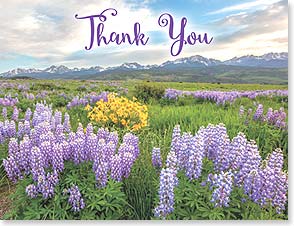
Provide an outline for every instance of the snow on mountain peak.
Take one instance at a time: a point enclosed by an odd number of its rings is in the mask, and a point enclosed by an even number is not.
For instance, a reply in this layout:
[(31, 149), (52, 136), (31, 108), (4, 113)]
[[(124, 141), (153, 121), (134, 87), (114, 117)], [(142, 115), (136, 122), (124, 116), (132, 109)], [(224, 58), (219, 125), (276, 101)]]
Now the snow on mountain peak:
[(260, 67), (288, 67), (288, 52), (274, 53), (271, 52), (260, 56), (248, 55), (243, 56), (239, 57), (235, 57), (229, 60), (223, 61), (216, 60), (211, 58), (206, 58), (202, 56), (198, 55), (176, 59), (172, 61), (167, 61), (159, 65), (142, 65), (136, 62), (124, 63), (119, 66), (103, 68), (104, 67), (97, 66), (86, 68), (76, 68), (71, 69), (63, 65), (57, 66), (53, 65), (43, 70), (37, 69), (32, 68), (28, 69), (17, 68), (0, 74), (0, 77), (11, 77), (19, 75), (38, 74), (44, 73), (45, 75), (49, 73), (52, 74), (65, 74), (69, 75), (72, 73), (77, 75), (90, 74), (94, 74), (99, 73), (103, 71), (120, 70), (144, 70), (160, 68), (166, 68), (175, 69), (183, 67), (207, 67), (221, 65)]

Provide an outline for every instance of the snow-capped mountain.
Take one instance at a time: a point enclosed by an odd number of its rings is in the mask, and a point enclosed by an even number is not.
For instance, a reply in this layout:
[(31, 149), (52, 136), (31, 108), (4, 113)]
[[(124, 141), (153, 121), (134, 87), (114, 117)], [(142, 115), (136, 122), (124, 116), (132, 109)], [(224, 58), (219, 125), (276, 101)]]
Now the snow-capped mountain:
[(0, 73), (0, 77), (11, 77), (16, 76), (20, 74), (29, 74), (42, 72), (42, 70), (32, 68), (30, 69), (24, 69), (18, 68), (16, 69), (15, 69), (5, 72), (1, 74)]
[(286, 52), (282, 52), (280, 53), (268, 53), (263, 55), (262, 57), (266, 60), (278, 60), (276, 59), (283, 60), (288, 60), (288, 53)]
[(125, 68), (129, 69), (144, 69), (144, 66), (141, 65), (135, 62), (131, 63), (125, 63), (120, 66)]
[(42, 74), (43, 76), (41, 77), (45, 77), (45, 75), (49, 75), (47, 76), (54, 75), (74, 74), (84, 74), (82, 73), (91, 74), (95, 74), (103, 71), (105, 69), (102, 67), (98, 66), (87, 68), (80, 68), (74, 67), (76, 68), (71, 69), (63, 65), (57, 66), (53, 65), (43, 70), (39, 69), (21, 69), (19, 68), (0, 74), (0, 77), (5, 77), (24, 76), (28, 76), (33, 75), (33, 77), (38, 77), (38, 75)]
[(51, 66), (50, 67), (45, 69), (43, 72), (53, 73), (57, 74), (61, 74), (71, 71), (73, 71), (67, 67), (62, 65), (58, 66), (53, 65)]
[(240, 57), (235, 57), (229, 60), (222, 62), (226, 65), (242, 66), (259, 67), (287, 67), (288, 65), (288, 53), (283, 52), (281, 53), (268, 53), (261, 56), (248, 55)]
[(53, 65), (43, 70), (31, 68), (32, 69), (21, 69), (19, 68), (0, 74), (0, 77), (26, 76), (40, 78), (62, 78), (64, 77), (69, 78), (72, 76), (75, 78), (82, 78), (83, 76), (105, 74), (114, 72), (119, 73), (144, 70), (160, 71), (165, 70), (175, 70), (179, 71), (188, 69), (193, 70), (197, 68), (204, 68), (217, 66), (221, 65), (228, 66), (251, 67), (268, 68), (286, 68), (288, 65), (288, 53), (284, 52), (280, 53), (269, 53), (259, 56), (248, 55), (240, 57), (235, 57), (231, 59), (226, 61), (222, 61), (197, 55), (189, 57), (181, 58), (171, 61), (167, 61), (159, 65), (142, 65), (136, 62), (124, 63), (119, 66), (103, 68), (104, 67), (97, 66), (86, 68), (76, 68), (71, 69), (63, 65), (57, 66)]
[(94, 66), (96, 67), (91, 67), (87, 69), (85, 68), (80, 69), (80, 71), (84, 71), (87, 70), (99, 72), (106, 70), (102, 67), (100, 66)]
[(183, 58), (178, 59), (174, 61), (167, 61), (160, 65), (160, 67), (165, 68), (173, 68), (181, 66), (192, 67), (204, 67), (215, 66), (221, 64), (221, 61), (209, 58), (206, 58), (199, 55), (196, 55), (194, 56)]
[(148, 69), (147, 67), (135, 62), (131, 62), (133, 63), (123, 63), (122, 65), (113, 67), (109, 67), (105, 70), (141, 70)]

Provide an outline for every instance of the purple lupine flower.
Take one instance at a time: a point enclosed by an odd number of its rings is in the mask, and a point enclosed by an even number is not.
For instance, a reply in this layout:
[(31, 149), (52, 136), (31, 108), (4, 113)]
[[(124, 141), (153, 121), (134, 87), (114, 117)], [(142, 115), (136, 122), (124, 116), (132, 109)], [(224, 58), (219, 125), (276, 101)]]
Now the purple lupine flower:
[(60, 125), (62, 122), (62, 113), (60, 111), (56, 111), (54, 116), (55, 122), (55, 126)]
[(51, 117), (50, 121), (50, 125), (53, 131), (55, 130), (57, 124), (55, 120), (55, 117)]
[(12, 106), (16, 105), (18, 102), (18, 98), (12, 98), (11, 96), (7, 96), (3, 98), (0, 98), (0, 107), (1, 105), (5, 107)]
[(24, 134), (25, 134), (29, 135), (31, 130), (30, 126), (30, 122), (26, 120), (24, 122)]
[(94, 129), (91, 123), (89, 123), (86, 128), (86, 137), (91, 136), (89, 135), (93, 134)]
[(133, 153), (129, 152), (125, 151), (127, 152), (122, 153), (121, 156), (121, 167), (122, 175), (124, 178), (128, 178), (130, 174), (132, 166), (135, 160), (135, 157)]
[(2, 112), (2, 116), (5, 121), (7, 118), (7, 108), (5, 107), (3, 107)]
[(274, 110), (274, 112), (272, 108), (269, 108), (267, 113), (265, 117), (265, 120), (268, 124), (273, 125), (278, 128), (284, 128), (286, 127), (286, 123), (285, 120), (287, 116), (282, 107), (278, 110)]
[(109, 131), (107, 129), (103, 128), (99, 128), (97, 132), (97, 136), (98, 140), (101, 139), (102, 139), (106, 140), (109, 134)]
[(258, 148), (255, 142), (251, 140), (249, 143), (248, 141), (244, 150), (243, 149), (242, 157), (239, 164), (239, 170), (236, 174), (235, 177), (235, 181), (236, 185), (242, 185), (244, 180), (249, 174), (252, 170), (254, 170), (258, 169), (261, 163), (261, 157), (259, 153)]
[(121, 156), (117, 154), (113, 156), (112, 157), (110, 163), (110, 170), (111, 174), (110, 175), (113, 180), (120, 182), (122, 180), (122, 176), (121, 157)]
[[(139, 156), (139, 142), (137, 136), (130, 134), (126, 134), (117, 154), (115, 155), (119, 138), (116, 132), (110, 132), (104, 129), (100, 129), (100, 134), (95, 135), (90, 125), (88, 126), (86, 135), (81, 124), (76, 133), (69, 133), (67, 137), (64, 133), (65, 128), (52, 115), (52, 107), (42, 103), (38, 103), (34, 112), (32, 123), (28, 119), (21, 123), (19, 121), (19, 136), (23, 138), (19, 146), (15, 137), (10, 144), (10, 157), (3, 162), (8, 175), (11, 180), (16, 181), (22, 177), (22, 173), (29, 174), (31, 172), (33, 179), (36, 183), (28, 187), (27, 192), (30, 197), (35, 197), (37, 193), (41, 193), (44, 199), (53, 197), (55, 187), (58, 182), (58, 173), (64, 169), (64, 160), (69, 160), (73, 161), (77, 164), (89, 160), (89, 156), (90, 150), (99, 153), (94, 157), (99, 157), (99, 162), (104, 161), (104, 164), (92, 164), (95, 171), (97, 183), (104, 187), (107, 182), (108, 170), (110, 170), (111, 177), (117, 181), (121, 181), (123, 177), (128, 177), (132, 166), (136, 158), (134, 156)], [(11, 134), (10, 121), (7, 120), (0, 129), (0, 134), (5, 138)], [(44, 173), (49, 170), (54, 170), (54, 173)], [(98, 140), (99, 135), (104, 137)]]
[(244, 187), (244, 193), (247, 194), (252, 201), (257, 203), (260, 204), (260, 201), (262, 197), (261, 194), (261, 189), (263, 189), (263, 179), (265, 176), (263, 171), (259, 168), (251, 171), (245, 178), (243, 183), (244, 183), (243, 189)]
[(185, 169), (186, 167), (187, 162), (188, 162), (191, 143), (191, 141), (192, 135), (189, 133), (183, 133), (182, 137), (179, 140), (179, 145), (178, 154), (177, 152), (178, 165), (180, 169)]
[(77, 129), (76, 135), (76, 139), (80, 139), (85, 140), (85, 136), (83, 127), (81, 123), (79, 123), (79, 125)]
[(286, 201), (287, 203), (286, 195), (288, 188), (288, 183), (287, 174), (282, 171), (283, 163), (283, 154), (281, 149), (276, 149), (267, 157), (266, 161), (266, 165), (263, 171), (265, 178), (263, 182), (264, 184), (261, 194), (262, 197), (261, 204), (266, 205), (268, 201), (272, 206), (276, 208), (277, 212), (285, 209)]
[(175, 152), (171, 150), (168, 154), (166, 162), (166, 168), (169, 169), (170, 173), (174, 174), (173, 175), (173, 180), (174, 180), (173, 182), (174, 186), (177, 186), (178, 184), (177, 171), (178, 173), (178, 163), (177, 158)]
[(18, 126), (17, 137), (21, 138), (24, 134), (24, 126), (23, 122), (20, 121), (18, 124)]
[(283, 172), (280, 172), (280, 175), (276, 175), (276, 181), (277, 187), (275, 191), (276, 194), (275, 195), (272, 201), (272, 207), (273, 205), (276, 209), (276, 213), (280, 213), (284, 210), (285, 210), (286, 203), (288, 202), (287, 196), (288, 188), (288, 174)]
[(90, 94), (86, 95), (85, 96), (80, 98), (79, 96), (74, 97), (67, 105), (67, 109), (69, 109), (78, 106), (86, 106), (88, 104), (93, 104), (99, 101), (100, 100), (104, 100), (102, 101), (107, 102), (108, 100), (107, 95), (110, 93), (104, 91), (97, 95), (95, 92), (94, 94), (94, 92)]
[[(214, 165), (218, 170), (219, 165), (218, 161), (220, 161), (223, 156), (222, 153), (225, 149), (228, 144), (228, 136), (225, 125), (221, 123), (215, 126), (210, 124), (209, 124), (204, 133), (205, 133), (205, 138), (204, 142), (205, 144), (205, 148), (207, 152), (207, 157), (212, 160), (214, 161)], [(217, 156), (221, 154), (222, 156)]]
[(38, 194), (38, 188), (33, 184), (31, 184), (26, 187), (26, 191), (27, 195), (31, 198), (36, 198)]
[(232, 104), (237, 98), (246, 97), (252, 99), (256, 98), (258, 96), (287, 96), (289, 91), (285, 90), (281, 90), (251, 91), (232, 91), (228, 92), (218, 91), (186, 91), (171, 89), (166, 89), (165, 92), (164, 98), (177, 100), (180, 97), (191, 96), (198, 99), (208, 100), (214, 102), (218, 105), (222, 104), (223, 105), (227, 103), (228, 103)]
[(273, 113), (273, 109), (271, 108), (269, 108), (266, 115), (266, 119), (269, 123), (273, 123), (274, 119), (273, 118), (274, 114)]
[(220, 136), (216, 137), (217, 146), (214, 152), (214, 156), (213, 161), (215, 170), (218, 171), (224, 171), (229, 169), (231, 163), (230, 162), (228, 158), (228, 157), (230, 150), (230, 141), (229, 136), (225, 133), (223, 133), (223, 136)]
[(258, 120), (261, 119), (262, 120), (263, 109), (263, 105), (261, 104), (259, 104), (253, 117), (254, 120)]
[(178, 125), (176, 125), (173, 130), (172, 138), (171, 147), (171, 151), (174, 151), (176, 154), (176, 156), (179, 151), (180, 147), (181, 133), (180, 126)]
[(77, 145), (75, 139), (75, 133), (71, 132), (70, 134), (69, 132), (68, 139), (69, 153), (68, 158), (69, 156), (69, 159), (73, 161), (74, 159), (74, 154), (76, 150), (77, 146), (76, 148)]
[(49, 167), (50, 164), (52, 164), (51, 158), (52, 156), (52, 146), (50, 141), (43, 141), (39, 147), (40, 150), (42, 154), (43, 159), (45, 166), (45, 167)]
[(56, 127), (55, 135), (56, 139), (57, 142), (60, 143), (61, 143), (66, 140), (66, 135), (64, 133), (64, 128), (62, 124), (58, 124)]
[[(93, 133), (91, 133), (91, 134), (87, 136), (87, 141), (85, 150), (86, 150), (87, 161), (88, 160), (92, 161), (99, 156), (99, 158), (103, 156), (98, 152), (103, 152), (103, 150), (105, 143), (103, 139), (102, 138), (98, 143), (97, 139), (97, 136)], [(98, 149), (98, 144), (99, 142), (99, 147)]]
[(63, 125), (65, 132), (69, 133), (71, 130), (70, 117), (68, 113), (65, 113), (64, 117), (64, 121)]
[[(102, 148), (100, 149), (103, 150), (103, 154), (102, 158), (106, 161), (109, 162), (114, 154), (115, 154), (116, 150), (116, 145), (111, 141), (109, 142)], [(101, 145), (100, 142), (105, 140), (101, 139), (100, 139), (98, 143), (99, 144), (98, 147), (102, 146)]]
[(74, 163), (77, 165), (80, 163), (79, 151), (79, 147), (78, 142), (80, 142), (81, 144), (82, 140), (80, 138), (78, 141), (74, 141), (70, 142), (70, 147), (72, 151), (72, 155)]
[(174, 151), (170, 151), (167, 156), (166, 163), (166, 167), (172, 169), (176, 171), (178, 170), (178, 163), (176, 155)]
[(174, 173), (170, 168), (164, 169), (164, 167), (161, 171), (160, 178), (159, 198), (159, 205), (154, 209), (154, 213), (156, 217), (160, 217), (164, 219), (166, 218), (168, 214), (172, 213), (174, 210)]
[(38, 135), (36, 130), (35, 129), (31, 129), (30, 133), (28, 134), (31, 140), (32, 147), (33, 146), (35, 146), (40, 144), (39, 136)]
[(38, 147), (33, 147), (31, 150), (31, 172), (33, 176), (33, 180), (36, 181), (40, 180), (39, 179), (39, 177), (45, 177), (45, 171), (44, 167), (45, 165), (42, 153)]
[(59, 144), (53, 144), (52, 151), (52, 157), (51, 155), (52, 161), (52, 168), (57, 172), (62, 172), (64, 168), (63, 151), (62, 146)]
[(54, 172), (50, 173), (48, 171), (46, 179), (48, 180), (48, 183), (53, 184), (51, 185), (56, 186), (58, 183), (59, 182), (58, 171), (54, 170), (52, 171)]
[(31, 120), (32, 112), (30, 108), (28, 108), (25, 113), (25, 118), (24, 118), (26, 122), (27, 120), (29, 122)]
[(25, 173), (28, 174), (30, 173), (30, 169), (31, 153), (31, 146), (29, 137), (26, 134), (23, 139), (20, 143), (19, 148), (19, 164), (22, 170), (24, 170)]
[(74, 163), (77, 164), (78, 164), (85, 161), (85, 157), (86, 159), (84, 148), (85, 150), (85, 141), (83, 139), (79, 138), (75, 141), (74, 140), (73, 151), (73, 155)]
[(211, 173), (209, 176), (207, 181), (211, 183), (210, 187), (213, 188), (214, 186), (215, 190), (213, 192), (211, 202), (215, 203), (215, 207), (228, 207), (229, 205), (230, 199), (230, 195), (232, 190), (233, 180), (233, 175), (231, 171), (225, 172), (221, 171), (220, 174), (211, 175)]
[(39, 175), (38, 180), (38, 186), (37, 184), (38, 190), (42, 195), (44, 199), (52, 198), (54, 195), (54, 190), (55, 186), (54, 185), (51, 181), (47, 179), (46, 175), (45, 174), (43, 175)]
[(282, 170), (284, 162), (282, 150), (281, 149), (277, 149), (271, 153), (267, 158), (267, 165), (268, 167), (276, 169), (280, 171)]
[(13, 157), (17, 160), (19, 157), (19, 146), (16, 138), (11, 138), (8, 146), (8, 155)]
[(71, 151), (70, 146), (68, 142), (69, 141), (64, 141), (60, 144), (62, 148), (63, 156), (64, 160), (70, 160), (72, 158), (71, 153), (72, 155)]
[(19, 115), (19, 111), (17, 107), (15, 105), (13, 109), (12, 120), (17, 121), (18, 121)]
[(72, 210), (75, 212), (79, 212), (81, 210), (85, 208), (85, 204), (81, 194), (79, 190), (78, 186), (74, 185), (69, 189), (68, 190), (70, 194), (68, 202), (72, 206)]
[(3, 165), (8, 177), (12, 182), (16, 183), (19, 180), (17, 179), (22, 179), (22, 175), (16, 160), (13, 156), (11, 156), (6, 159), (3, 159)]
[(139, 147), (139, 138), (136, 136), (130, 133), (128, 133), (124, 135), (123, 139), (123, 143), (127, 145), (128, 146), (133, 147), (132, 153), (133, 153), (135, 160), (138, 157), (140, 152)]
[(56, 138), (55, 134), (52, 132), (51, 131), (47, 132), (45, 130), (41, 129), (41, 131), (37, 131), (40, 133), (36, 135), (39, 135), (38, 141), (39, 141), (38, 145), (40, 145), (42, 143), (47, 141), (48, 142), (52, 144), (55, 143), (59, 142), (58, 141)]
[(154, 147), (152, 151), (152, 163), (155, 168), (161, 168), (162, 166), (162, 160), (160, 150), (160, 148), (156, 148)]
[(16, 125), (14, 121), (13, 120), (9, 122), (8, 121), (8, 126), (7, 130), (8, 128), (7, 133), (9, 138), (16, 137)]
[(108, 143), (112, 142), (115, 147), (115, 149), (118, 144), (119, 140), (118, 134), (115, 130), (115, 132), (110, 132), (106, 140), (107, 144)]
[(186, 174), (187, 176), (190, 180), (197, 179), (200, 177), (202, 170), (202, 162), (205, 155), (204, 143), (204, 139), (203, 134), (199, 133), (191, 139), (191, 149), (189, 154), (189, 158), (187, 162), (186, 169)]
[(246, 147), (248, 142), (246, 138), (245, 134), (240, 132), (237, 136), (233, 138), (230, 144), (230, 148), (228, 152), (227, 159), (229, 163), (229, 168), (233, 170), (239, 170), (242, 164), (242, 161), (245, 154), (246, 156)]
[(130, 152), (134, 154), (135, 154), (134, 151), (134, 146), (126, 143), (122, 143), (119, 148), (118, 150), (118, 154), (122, 155), (122, 154), (126, 152)]
[(287, 202), (288, 181), (288, 177), (286, 173), (282, 171), (283, 161), (283, 155), (281, 149), (277, 149), (269, 155), (263, 166), (255, 170), (251, 171), (249, 175), (245, 178), (244, 183), (244, 191), (249, 197), (253, 201), (257, 203), (262, 206), (266, 206), (270, 205), (274, 207), (279, 214), (284, 209)]
[(95, 159), (93, 165), (93, 171), (95, 174), (96, 181), (97, 183), (97, 187), (101, 188), (106, 186), (108, 179), (108, 173), (109, 167), (108, 163), (99, 159)]
[(34, 100), (35, 98), (34, 94), (25, 92), (24, 92), (21, 94), (25, 97), (24, 98), (31, 100)]
[(1, 129), (3, 128), (1, 128), (2, 126), (2, 124), (0, 124), (0, 144), (3, 144), (5, 140), (4, 134), (3, 136)]
[(9, 133), (8, 129), (9, 131), (9, 126), (10, 122), (7, 120), (6, 119), (2, 125), (2, 133), (5, 138), (8, 138), (9, 137)]

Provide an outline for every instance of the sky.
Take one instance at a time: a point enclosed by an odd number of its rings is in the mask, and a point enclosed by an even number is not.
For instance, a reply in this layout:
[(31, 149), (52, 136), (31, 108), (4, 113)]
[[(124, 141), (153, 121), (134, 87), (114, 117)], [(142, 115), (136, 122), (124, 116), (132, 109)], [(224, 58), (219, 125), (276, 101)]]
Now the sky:
[[(288, 52), (288, 0), (282, 0), (160, 0), (68, 0), (64, 1), (52, 0), (10, 0), (8, 1), (0, 1), (1, 12), (0, 17), (0, 73), (16, 68), (45, 68), (51, 65), (64, 65), (71, 68), (80, 67), (101, 66), (105, 67), (119, 65), (126, 62), (137, 62), (144, 65), (151, 64), (160, 64), (168, 60), (174, 60), (178, 58), (199, 55), (220, 60), (225, 60), (244, 55), (260, 55), (270, 52)], [(136, 46), (127, 43), (120, 45), (113, 44), (98, 46), (95, 42), (91, 50), (87, 51), (83, 48), (89, 45), (90, 35), (90, 26), (89, 19), (77, 20), (74, 15), (85, 16), (100, 14), (106, 8), (115, 8), (118, 13), (115, 17), (106, 12), (107, 19), (104, 23), (104, 30), (103, 34), (107, 37), (111, 32), (133, 34), (134, 25), (137, 21), (141, 26), (141, 32), (150, 37), (147, 45)], [(175, 57), (171, 55), (170, 49), (174, 41), (169, 38), (168, 27), (160, 27), (157, 22), (162, 13), (168, 13), (173, 15), (175, 34), (178, 34), (182, 17), (187, 17), (187, 25), (185, 29), (185, 38), (192, 32), (199, 34), (207, 33), (209, 37), (214, 37), (210, 45), (196, 43), (195, 45), (185, 45), (179, 55)], [(94, 21), (96, 26), (99, 21)]]

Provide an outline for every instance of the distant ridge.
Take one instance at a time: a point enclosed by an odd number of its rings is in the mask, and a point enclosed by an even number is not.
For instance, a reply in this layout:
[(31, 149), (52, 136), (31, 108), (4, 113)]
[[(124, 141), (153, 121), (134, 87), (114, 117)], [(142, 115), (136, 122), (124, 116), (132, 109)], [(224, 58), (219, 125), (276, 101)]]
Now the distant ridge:
[(109, 67), (104, 68), (100, 66), (96, 66), (87, 68), (69, 68), (63, 65), (58, 66), (54, 65), (42, 70), (33, 68), (27, 69), (18, 68), (0, 74), (1, 78), (26, 77), (45, 79), (101, 79), (105, 80), (120, 79), (146, 79), (174, 81), (196, 81), (231, 82), (246, 81), (249, 77), (257, 82), (274, 83), (287, 83), (288, 53), (283, 52), (279, 53), (268, 53), (261, 56), (248, 55), (240, 57), (235, 57), (229, 60), (222, 61), (197, 55), (178, 59), (171, 61), (167, 61), (158, 65), (142, 65), (136, 62), (123, 63), (121, 66)]

